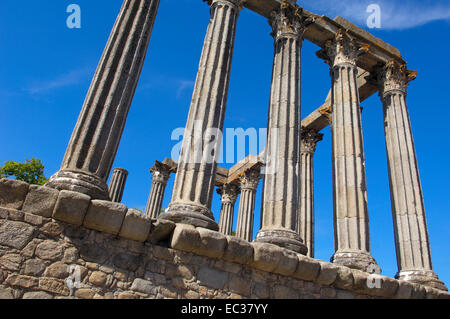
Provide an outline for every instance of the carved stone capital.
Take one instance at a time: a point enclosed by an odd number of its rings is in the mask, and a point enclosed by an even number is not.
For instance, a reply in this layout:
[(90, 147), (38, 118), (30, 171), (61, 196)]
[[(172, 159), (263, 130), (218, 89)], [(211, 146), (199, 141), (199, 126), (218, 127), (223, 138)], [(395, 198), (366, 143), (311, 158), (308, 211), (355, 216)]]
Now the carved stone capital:
[(318, 131), (312, 130), (304, 130), (306, 129), (302, 130), (301, 139), (301, 152), (304, 153), (308, 153), (312, 155), (314, 154), (317, 144), (317, 142), (321, 141), (323, 138), (323, 134), (316, 132)]
[(260, 169), (252, 168), (244, 172), (244, 174), (240, 177), (240, 181), (242, 189), (248, 189), (254, 191), (256, 191), (259, 183), (260, 177), (261, 179)]
[(358, 57), (368, 52), (370, 46), (362, 44), (358, 42), (346, 33), (344, 30), (341, 29), (337, 32), (334, 40), (328, 40), (325, 45), (323, 49), (317, 52), (317, 56), (322, 59), (328, 64), (332, 67), (334, 67), (345, 64), (351, 64), (356, 66), (356, 62)]
[(221, 195), (221, 199), (222, 203), (230, 203), (234, 205), (236, 201), (237, 197), (240, 192), (241, 191), (239, 186), (232, 184), (224, 184), (217, 189), (217, 193)]
[(301, 7), (295, 6), (285, 0), (281, 4), (279, 9), (272, 12), (269, 19), (269, 23), (273, 30), (272, 36), (274, 37), (276, 41), (281, 38), (295, 38), (302, 39), (305, 32), (307, 26), (313, 22), (314, 20), (303, 15), (303, 10)]
[(226, 6), (231, 6), (236, 9), (240, 10), (245, 0), (203, 0), (203, 1), (208, 3), (211, 7), (219, 5)]
[(380, 96), (384, 97), (388, 93), (395, 91), (400, 91), (406, 94), (408, 83), (416, 78), (418, 72), (414, 71), (411, 71), (406, 68), (406, 64), (401, 64), (394, 60), (390, 60), (387, 64), (379, 68), (377, 74), (377, 80), (379, 88)]
[(150, 172), (152, 173), (152, 181), (154, 182), (161, 183), (165, 185), (167, 182), (170, 176), (171, 172), (172, 172), (170, 167), (169, 166), (158, 161), (156, 161), (154, 166), (150, 168)]

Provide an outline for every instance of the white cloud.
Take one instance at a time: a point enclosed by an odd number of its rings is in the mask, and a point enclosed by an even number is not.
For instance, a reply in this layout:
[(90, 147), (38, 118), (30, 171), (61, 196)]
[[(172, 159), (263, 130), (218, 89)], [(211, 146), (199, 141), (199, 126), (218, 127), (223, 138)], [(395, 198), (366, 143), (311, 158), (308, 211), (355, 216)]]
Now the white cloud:
[(41, 81), (33, 83), (29, 87), (25, 88), (25, 91), (33, 95), (44, 94), (49, 92), (53, 90), (78, 84), (87, 79), (92, 75), (92, 68), (80, 68), (82, 69), (73, 70), (49, 80)]
[(302, 0), (297, 3), (306, 9), (319, 14), (324, 14), (332, 18), (336, 16), (341, 16), (358, 25), (365, 27), (367, 19), (370, 14), (365, 11), (370, 4), (377, 4), (381, 7), (382, 29), (407, 29), (417, 27), (434, 21), (445, 20), (450, 20), (450, 2), (446, 0), (423, 1), (413, 0), (349, 0), (345, 1), (327, 0)]

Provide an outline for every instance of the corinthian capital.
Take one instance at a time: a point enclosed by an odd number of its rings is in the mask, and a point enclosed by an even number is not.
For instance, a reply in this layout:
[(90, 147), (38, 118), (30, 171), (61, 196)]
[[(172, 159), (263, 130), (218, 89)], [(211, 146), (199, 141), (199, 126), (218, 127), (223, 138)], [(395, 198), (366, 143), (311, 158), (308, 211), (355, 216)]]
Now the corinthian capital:
[(221, 195), (221, 199), (222, 203), (229, 203), (234, 204), (236, 201), (237, 197), (240, 192), (240, 187), (236, 185), (232, 184), (224, 184), (217, 189), (217, 193)]
[(248, 170), (244, 172), (244, 173), (240, 178), (241, 185), (242, 189), (249, 189), (253, 191), (256, 191), (261, 177), (260, 170), (259, 168), (252, 168)]
[(313, 22), (314, 20), (303, 15), (303, 8), (293, 5), (287, 1), (283, 0), (281, 4), (279, 9), (272, 12), (268, 23), (272, 26), (273, 31), (272, 35), (276, 40), (280, 38), (287, 37), (303, 38), (303, 36), (307, 26)]
[(377, 74), (377, 78), (381, 96), (393, 91), (400, 91), (406, 94), (407, 87), (409, 82), (415, 79), (417, 75), (417, 71), (411, 71), (406, 68), (406, 64), (401, 64), (394, 60), (390, 60), (386, 65), (380, 68)]
[(203, 0), (203, 1), (208, 3), (208, 5), (212, 6), (217, 5), (221, 5), (232, 6), (235, 8), (240, 10), (242, 7), (242, 5), (245, 0)]
[(344, 30), (341, 29), (337, 32), (334, 40), (328, 40), (325, 45), (323, 49), (317, 52), (317, 57), (324, 59), (326, 63), (333, 67), (344, 64), (352, 64), (356, 66), (356, 61), (359, 56), (369, 51), (369, 45), (364, 45), (359, 43), (354, 39), (347, 34)]
[(301, 152), (304, 153), (314, 154), (317, 144), (317, 142), (321, 141), (323, 138), (323, 134), (316, 132), (318, 131), (312, 130), (303, 130), (301, 136)]
[(171, 170), (171, 168), (167, 165), (158, 161), (156, 161), (154, 166), (150, 169), (151, 174), (152, 172), (152, 181), (164, 184), (166, 184), (170, 176)]

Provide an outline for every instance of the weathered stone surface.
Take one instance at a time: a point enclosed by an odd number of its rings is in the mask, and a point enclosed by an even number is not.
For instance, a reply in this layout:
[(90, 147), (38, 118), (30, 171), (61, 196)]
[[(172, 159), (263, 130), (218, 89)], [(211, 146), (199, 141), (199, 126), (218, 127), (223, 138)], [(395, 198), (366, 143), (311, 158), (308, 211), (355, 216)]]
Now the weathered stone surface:
[(23, 268), (24, 273), (25, 275), (36, 276), (40, 276), (44, 271), (46, 267), (45, 263), (41, 260), (37, 259), (30, 259), (26, 261), (25, 262)]
[(98, 271), (96, 271), (92, 273), (89, 278), (89, 282), (93, 284), (93, 285), (100, 286), (100, 287), (104, 285), (105, 284), (107, 279), (107, 275), (105, 273)]
[(172, 234), (170, 242), (170, 246), (174, 249), (182, 250), (183, 251), (192, 252), (198, 249), (202, 249), (202, 246), (199, 232), (196, 228), (190, 225), (184, 224), (177, 224), (175, 229)]
[(116, 255), (112, 258), (114, 265), (122, 269), (134, 271), (140, 266), (142, 262), (142, 258), (141, 256), (125, 253), (121, 253)]
[(299, 261), (297, 254), (298, 256), (298, 254), (289, 250), (285, 249), (283, 249), (283, 253), (282, 258), (279, 262), (274, 272), (282, 275), (289, 276), (293, 275), (296, 271)]
[(64, 296), (68, 296), (70, 295), (70, 291), (66, 286), (64, 281), (59, 279), (55, 279), (51, 278), (41, 277), (39, 280), (39, 289), (48, 292)]
[(233, 275), (230, 279), (228, 285), (230, 291), (244, 296), (249, 297), (251, 293), (251, 285), (249, 284), (251, 283), (239, 276)]
[(227, 284), (228, 278), (228, 273), (213, 269), (206, 267), (202, 267), (199, 271), (197, 277), (198, 282), (202, 285), (216, 289), (224, 289), (226, 282)]
[(85, 260), (85, 261), (92, 262), (103, 263), (107, 260), (108, 256), (108, 254), (105, 250), (100, 247), (96, 245), (82, 245), (79, 252), (81, 258)]
[(0, 288), (0, 300), (7, 299), (14, 299), (14, 297), (13, 292), (11, 288), (3, 288), (1, 285)]
[(131, 290), (143, 293), (150, 295), (156, 295), (158, 292), (158, 287), (155, 286), (152, 282), (138, 278), (136, 278), (133, 282), (132, 287), (131, 285)]
[(2, 178), (0, 181), (0, 206), (20, 210), (22, 207), (25, 199), (29, 188), (29, 184), (21, 181)]
[(254, 256), (253, 261), (251, 265), (258, 269), (269, 272), (273, 272), (277, 267), (280, 261), (283, 257), (283, 249), (275, 245), (266, 243), (261, 243), (253, 242), (252, 245), (254, 249)]
[(90, 202), (90, 196), (76, 192), (64, 190), (59, 192), (59, 196), (57, 200), (53, 214), (53, 218), (71, 224), (78, 226), (82, 225), (85, 216)]
[(7, 270), (14, 271), (18, 271), (20, 268), (20, 264), (21, 266), (22, 259), (21, 255), (15, 254), (7, 254), (0, 257), (0, 268)]
[(152, 243), (155, 244), (159, 242), (164, 241), (170, 238), (171, 235), (176, 226), (177, 225), (173, 222), (168, 220), (159, 219), (155, 220), (152, 220), (151, 228), (149, 234), (149, 235), (147, 240)]
[(36, 248), (35, 252), (36, 256), (42, 259), (47, 260), (55, 260), (61, 257), (63, 252), (62, 248), (59, 244), (55, 242), (50, 240), (46, 240), (38, 245)]
[(194, 252), (199, 254), (203, 256), (214, 258), (220, 258), (223, 256), (224, 252), (227, 242), (225, 235), (216, 231), (209, 230), (204, 228), (196, 228), (200, 235), (201, 244), (201, 248), (194, 251)]
[(320, 263), (316, 260), (299, 254), (297, 255), (298, 259), (298, 265), (296, 270), (293, 276), (300, 279), (310, 281), (314, 281), (317, 277), (320, 271)]
[(52, 277), (62, 279), (66, 279), (69, 275), (69, 265), (66, 264), (61, 262), (56, 262), (48, 267), (45, 273), (46, 278), (47, 277)]
[(321, 261), (318, 261), (320, 265), (320, 271), (318, 277), (316, 278), (316, 282), (323, 285), (332, 285), (335, 281), (337, 277), (338, 273), (338, 268), (340, 267), (333, 265), (333, 264)]
[(409, 283), (404, 281), (398, 281), (399, 285), (399, 287), (395, 295), (395, 298), (398, 299), (410, 299), (412, 295), (414, 287)]
[(53, 295), (50, 294), (45, 292), (28, 292), (23, 295), (23, 299), (36, 299), (41, 300), (48, 299), (52, 299), (54, 298)]
[(85, 217), (83, 224), (85, 227), (115, 235), (119, 233), (121, 227), (127, 211), (127, 207), (125, 205), (118, 203), (114, 203), (109, 201), (99, 200), (92, 200)]
[(27, 195), (23, 206), (23, 210), (29, 213), (45, 217), (51, 217), (53, 213), (59, 194), (57, 190), (51, 188), (34, 185), (30, 185), (29, 190)]
[(64, 228), (60, 223), (54, 222), (48, 222), (40, 228), (40, 231), (45, 234), (52, 237), (56, 237), (60, 235), (62, 232)]
[(33, 235), (34, 229), (33, 227), (27, 224), (22, 222), (10, 221), (0, 221), (0, 245), (11, 247), (17, 249), (23, 249), (31, 240)]
[(254, 253), (254, 249), (252, 245), (247, 241), (238, 238), (233, 236), (226, 236), (227, 241), (227, 245), (224, 252), (223, 258), (231, 262), (236, 262), (242, 264), (250, 264), (253, 260)]
[(37, 278), (32, 277), (28, 276), (15, 274), (11, 274), (6, 280), (6, 283), (11, 286), (15, 287), (19, 287), (27, 289), (35, 287), (37, 287), (39, 283), (39, 279)]
[(338, 288), (343, 289), (348, 289), (352, 287), (354, 283), (353, 276), (351, 269), (343, 266), (339, 266), (336, 279), (333, 285)]
[(93, 299), (94, 296), (96, 292), (91, 289), (79, 289), (74, 293), (75, 297), (82, 299)]
[(119, 236), (124, 238), (141, 242), (145, 242), (147, 239), (150, 231), (151, 225), (151, 220), (144, 215), (138, 211), (130, 208), (127, 212), (120, 231)]

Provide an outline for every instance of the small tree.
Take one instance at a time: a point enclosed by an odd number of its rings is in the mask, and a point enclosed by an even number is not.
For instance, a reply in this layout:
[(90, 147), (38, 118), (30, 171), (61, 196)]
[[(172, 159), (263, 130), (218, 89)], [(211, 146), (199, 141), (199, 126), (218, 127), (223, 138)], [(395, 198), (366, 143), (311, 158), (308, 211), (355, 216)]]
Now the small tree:
[(32, 158), (31, 160), (26, 159), (24, 163), (14, 162), (16, 161), (10, 161), (6, 162), (4, 166), (0, 167), (0, 178), (5, 178), (13, 176), (18, 180), (20, 180), (30, 184), (43, 185), (49, 180), (44, 176), (44, 166), (39, 159)]

